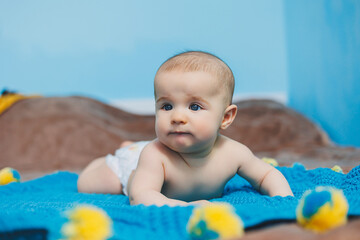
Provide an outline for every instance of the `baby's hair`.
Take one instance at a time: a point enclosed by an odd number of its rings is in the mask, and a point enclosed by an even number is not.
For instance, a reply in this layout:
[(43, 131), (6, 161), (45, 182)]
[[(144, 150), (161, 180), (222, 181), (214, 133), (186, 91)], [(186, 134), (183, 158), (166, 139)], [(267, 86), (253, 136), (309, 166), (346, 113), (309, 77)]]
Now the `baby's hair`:
[(172, 57), (165, 61), (158, 69), (157, 74), (162, 72), (179, 71), (191, 72), (196, 71), (202, 71), (207, 72), (211, 74), (215, 74), (219, 82), (219, 88), (225, 90), (225, 98), (226, 104), (231, 104), (233, 95), (235, 82), (234, 77), (232, 71), (228, 65), (224, 61), (218, 57), (210, 53), (201, 51), (186, 51), (188, 52), (183, 52)]

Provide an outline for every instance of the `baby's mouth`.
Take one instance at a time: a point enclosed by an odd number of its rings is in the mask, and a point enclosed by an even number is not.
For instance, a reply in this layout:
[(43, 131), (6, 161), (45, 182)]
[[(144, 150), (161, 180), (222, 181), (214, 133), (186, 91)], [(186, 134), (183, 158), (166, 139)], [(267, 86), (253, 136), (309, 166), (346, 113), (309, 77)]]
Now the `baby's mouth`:
[(170, 131), (168, 135), (179, 135), (177, 136), (186, 135), (191, 135), (191, 133), (183, 131), (171, 131), (171, 133)]

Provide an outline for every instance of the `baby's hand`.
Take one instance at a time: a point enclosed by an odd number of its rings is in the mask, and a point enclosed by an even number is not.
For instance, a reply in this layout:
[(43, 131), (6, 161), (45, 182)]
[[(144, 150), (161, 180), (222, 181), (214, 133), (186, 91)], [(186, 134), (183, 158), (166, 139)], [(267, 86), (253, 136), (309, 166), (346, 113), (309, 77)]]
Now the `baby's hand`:
[(189, 205), (198, 205), (202, 206), (212, 204), (210, 201), (204, 200), (199, 200), (195, 201), (189, 202)]

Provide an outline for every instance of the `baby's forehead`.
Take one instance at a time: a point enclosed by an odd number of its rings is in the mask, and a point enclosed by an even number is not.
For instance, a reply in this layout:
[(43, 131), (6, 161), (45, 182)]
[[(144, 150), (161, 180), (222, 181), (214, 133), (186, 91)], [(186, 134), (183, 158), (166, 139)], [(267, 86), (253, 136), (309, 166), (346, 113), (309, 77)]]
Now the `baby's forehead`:
[[(156, 100), (164, 96), (178, 92), (182, 92), (187, 99), (194, 99), (203, 100), (210, 96), (224, 96), (221, 98), (225, 98), (227, 93), (223, 85), (218, 79), (217, 77), (207, 73), (204, 75), (197, 76), (204, 71), (195, 71), (179, 73), (178, 71), (172, 71), (170, 72), (163, 72), (157, 75), (155, 79), (155, 94)], [(196, 81), (197, 77), (199, 77), (201, 77), (202, 81)], [(206, 77), (207, 74), (210, 77)]]
[(213, 84), (221, 83), (219, 76), (215, 73), (217, 72), (199, 70), (191, 71), (186, 71), (180, 70), (176, 69), (178, 70), (162, 71), (158, 71), (155, 77), (154, 82), (156, 84), (158, 84), (159, 81), (158, 80), (159, 78), (164, 79), (165, 77), (166, 81), (171, 81), (172, 77), (176, 75), (177, 76), (181, 75), (182, 76), (185, 84), (186, 80), (189, 80), (189, 75), (191, 79), (191, 80), (195, 81), (198, 80), (194, 77), (192, 77), (196, 75), (203, 74), (208, 75), (207, 79), (208, 79), (210, 83), (211, 80)]
[(183, 71), (174, 70), (168, 71), (159, 72), (155, 77), (154, 83), (155, 91), (160, 87), (161, 88), (164, 84), (167, 85), (169, 84), (175, 86), (179, 84), (182, 86), (187, 86), (191, 87), (197, 84), (204, 84), (199, 87), (211, 89), (215, 91), (220, 91), (223, 87), (224, 84), (220, 81), (219, 77), (215, 74), (210, 72), (198, 71)]
[(156, 74), (154, 83), (155, 89), (155, 95), (156, 97), (157, 77), (163, 73), (180, 72), (187, 72), (192, 73), (201, 72), (205, 72), (213, 76), (212, 87), (217, 89), (217, 91), (222, 92), (227, 102), (231, 103), (234, 89), (234, 77), (232, 72), (225, 62), (224, 62), (219, 58), (211, 54), (203, 52), (196, 52), (190, 51), (175, 56), (169, 59), (162, 64), (158, 70)]

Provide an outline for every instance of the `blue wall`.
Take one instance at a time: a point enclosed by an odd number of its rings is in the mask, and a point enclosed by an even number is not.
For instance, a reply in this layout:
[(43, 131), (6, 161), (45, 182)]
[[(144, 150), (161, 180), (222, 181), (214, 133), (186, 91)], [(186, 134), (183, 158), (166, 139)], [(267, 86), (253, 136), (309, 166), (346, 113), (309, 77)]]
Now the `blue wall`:
[(105, 100), (135, 98), (153, 98), (153, 78), (159, 65), (169, 57), (184, 50), (203, 50), (213, 52), (228, 62), (235, 74), (237, 81), (235, 93), (287, 93), (285, 39), (283, 23), (283, 6), (281, 0), (269, 1), (264, 0), (258, 1), (194, 1), (190, 0), (182, 1), (90, 1), (86, 0), (34, 1), (0, 1), (0, 87), (5, 87), (27, 93), (38, 93), (46, 95), (82, 94)]
[(303, 0), (301, 1), (285, 1), (285, 16), (287, 45), (289, 84), (289, 105), (303, 113), (322, 126), (329, 134), (331, 139), (337, 143), (344, 145), (360, 146), (360, 1), (356, 0)]
[(72, 0), (50, 1), (42, 0), (22, 1), (0, 0), (0, 89), (7, 88), (25, 93), (37, 93), (49, 96), (78, 94), (90, 96), (101, 100), (153, 98), (153, 78), (158, 67), (165, 59), (181, 51), (194, 49), (213, 52), (223, 58), (233, 69), (236, 79), (235, 95), (277, 93), (288, 94), (290, 106), (311, 118), (326, 130), (335, 142), (345, 145), (360, 146), (360, 73), (360, 13), (359, 0), (303, 0), (299, 1), (267, 0), (192, 1), (188, 0), (175, 2), (166, 0), (110, 1)]

